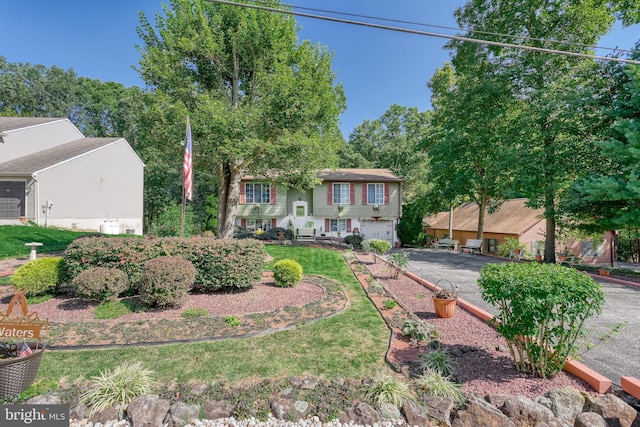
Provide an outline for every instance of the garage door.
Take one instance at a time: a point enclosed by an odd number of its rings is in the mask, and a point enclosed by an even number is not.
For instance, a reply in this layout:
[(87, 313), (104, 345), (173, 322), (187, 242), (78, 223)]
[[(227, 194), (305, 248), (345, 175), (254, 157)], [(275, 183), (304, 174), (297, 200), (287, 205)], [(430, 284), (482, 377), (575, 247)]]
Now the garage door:
[(16, 219), (25, 215), (25, 182), (17, 181), (0, 181), (0, 219)]
[(361, 221), (361, 233), (363, 233), (366, 239), (377, 239), (389, 241), (388, 242), (393, 245), (394, 244), (393, 233), (393, 221)]

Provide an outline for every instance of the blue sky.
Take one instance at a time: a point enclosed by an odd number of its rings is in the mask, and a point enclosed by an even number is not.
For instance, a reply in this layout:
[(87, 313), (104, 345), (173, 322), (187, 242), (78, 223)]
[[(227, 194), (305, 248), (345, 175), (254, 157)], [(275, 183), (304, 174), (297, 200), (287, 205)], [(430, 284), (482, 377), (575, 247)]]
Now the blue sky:
[[(134, 45), (141, 43), (135, 29), (139, 23), (138, 11), (142, 11), (149, 17), (161, 9), (161, 0), (108, 0), (104, 1), (70, 0), (57, 1), (30, 0), (26, 9), (25, 3), (14, 0), (1, 0), (0, 14), (3, 18), (0, 54), (12, 62), (23, 62), (72, 69), (81, 76), (122, 83), (127, 86), (144, 84), (133, 68), (141, 55)], [(347, 110), (341, 117), (341, 128), (346, 139), (354, 128), (365, 120), (376, 120), (393, 104), (419, 108), (422, 112), (430, 108), (430, 95), (426, 84), (436, 69), (449, 59), (449, 53), (443, 49), (446, 39), (407, 34), (304, 18), (297, 18), (301, 28), (299, 38), (322, 43), (334, 52), (333, 68), (337, 73), (337, 81), (342, 83), (347, 97)], [(291, 0), (287, 3), (298, 6), (374, 16), (441, 26), (456, 27), (452, 12), (464, 4), (465, 0), (348, 0)], [(625, 29), (617, 29), (601, 41), (600, 45), (630, 49), (640, 37), (640, 25)], [(455, 31), (429, 27), (414, 27), (421, 30), (450, 34)]]

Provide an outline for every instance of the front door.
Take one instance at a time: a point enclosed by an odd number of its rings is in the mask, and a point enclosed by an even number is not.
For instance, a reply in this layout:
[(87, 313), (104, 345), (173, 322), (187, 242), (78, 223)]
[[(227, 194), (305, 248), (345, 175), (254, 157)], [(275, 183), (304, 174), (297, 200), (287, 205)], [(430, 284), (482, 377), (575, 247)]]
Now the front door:
[(302, 228), (306, 227), (308, 219), (308, 202), (304, 201), (297, 201), (293, 203), (294, 228)]

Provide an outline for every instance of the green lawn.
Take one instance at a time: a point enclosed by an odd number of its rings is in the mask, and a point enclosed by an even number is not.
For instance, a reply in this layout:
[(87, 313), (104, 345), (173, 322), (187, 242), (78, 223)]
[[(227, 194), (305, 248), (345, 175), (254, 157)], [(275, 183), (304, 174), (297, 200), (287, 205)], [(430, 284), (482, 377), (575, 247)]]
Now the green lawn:
[(5, 225), (0, 227), (0, 259), (13, 258), (29, 255), (31, 248), (24, 245), (28, 242), (39, 242), (44, 244), (36, 250), (39, 252), (50, 252), (63, 251), (76, 238), (81, 237), (90, 233), (35, 226), (21, 225)]
[(302, 265), (305, 273), (323, 275), (342, 283), (349, 298), (349, 307), (338, 315), (290, 330), (249, 338), (196, 343), (100, 350), (66, 351), (46, 351), (34, 387), (50, 384), (98, 375), (100, 371), (113, 368), (125, 361), (141, 361), (147, 368), (156, 372), (158, 380), (164, 382), (174, 380), (181, 382), (222, 379), (233, 381), (249, 378), (282, 377), (307, 373), (328, 378), (339, 377), (361, 378), (374, 375), (383, 368), (389, 333), (382, 318), (370, 302), (338, 251), (306, 247), (270, 246), (266, 250), (276, 261), (283, 258), (295, 259)]

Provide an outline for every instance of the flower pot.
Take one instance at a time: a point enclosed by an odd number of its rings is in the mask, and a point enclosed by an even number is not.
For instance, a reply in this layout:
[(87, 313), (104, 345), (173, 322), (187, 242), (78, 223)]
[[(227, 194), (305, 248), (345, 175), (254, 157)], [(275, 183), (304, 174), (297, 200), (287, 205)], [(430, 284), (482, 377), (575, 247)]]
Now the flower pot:
[(278, 233), (277, 234), (280, 239), (284, 239), (285, 235), (285, 233), (280, 232)]
[(607, 270), (601, 269), (600, 268), (599, 273), (602, 276), (609, 276), (610, 274), (611, 273)]
[(535, 255), (535, 260), (538, 261), (542, 261), (542, 256), (540, 255)]
[(441, 318), (450, 318), (454, 317), (457, 303), (457, 298), (453, 299), (442, 299), (433, 297), (433, 301), (436, 315)]
[(43, 343), (27, 342), (33, 353), (25, 357), (19, 358), (15, 358), (15, 352), (19, 351), (21, 344), (15, 344), (17, 351), (11, 351), (6, 347), (0, 349), (0, 399), (18, 395), (29, 388), (34, 381), (39, 368), (41, 359), (45, 347)]

